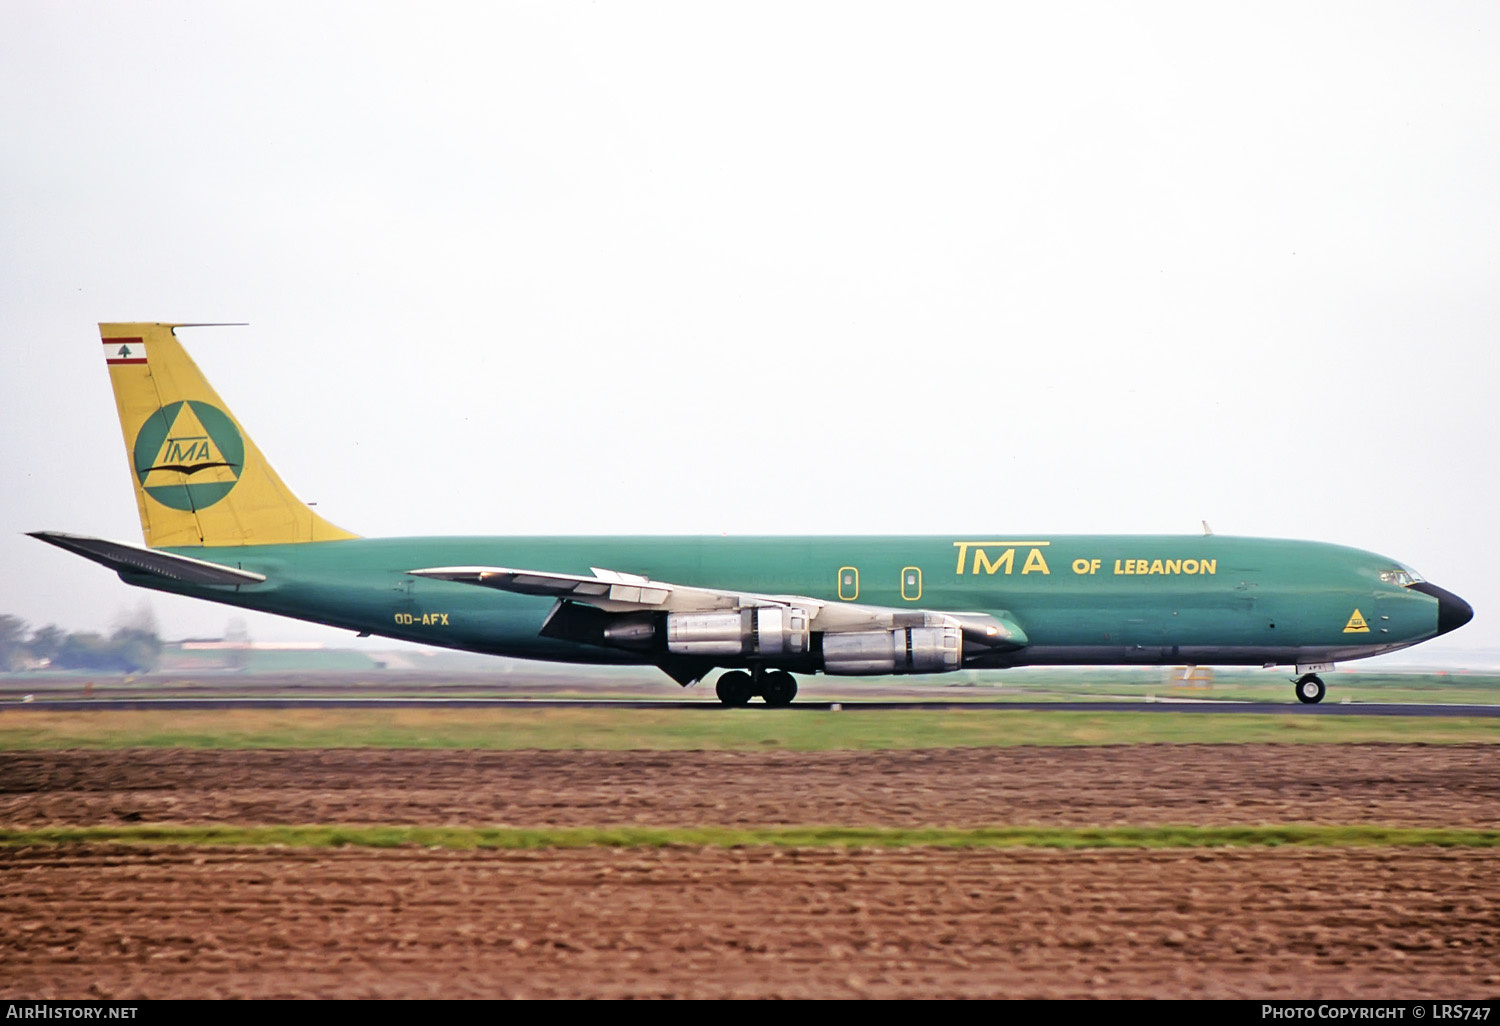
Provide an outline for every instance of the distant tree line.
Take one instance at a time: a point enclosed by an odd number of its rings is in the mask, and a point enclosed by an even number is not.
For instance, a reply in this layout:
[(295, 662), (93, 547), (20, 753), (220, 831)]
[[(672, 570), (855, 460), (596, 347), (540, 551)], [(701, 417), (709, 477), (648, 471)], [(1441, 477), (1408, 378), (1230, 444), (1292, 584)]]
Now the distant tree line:
[(149, 617), (137, 617), (138, 622), (120, 626), (107, 636), (93, 632), (66, 632), (54, 625), (32, 629), (22, 618), (0, 613), (0, 671), (8, 672), (41, 667), (87, 671), (135, 673), (148, 671), (158, 666), (163, 644)]

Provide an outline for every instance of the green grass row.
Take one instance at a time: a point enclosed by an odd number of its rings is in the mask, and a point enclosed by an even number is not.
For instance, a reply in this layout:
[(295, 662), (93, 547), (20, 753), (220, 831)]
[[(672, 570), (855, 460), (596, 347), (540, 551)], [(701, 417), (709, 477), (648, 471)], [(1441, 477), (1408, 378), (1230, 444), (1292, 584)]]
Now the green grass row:
[(614, 828), (541, 828), (357, 825), (251, 826), (134, 825), (0, 830), (0, 847), (92, 843), (391, 848), (407, 846), (453, 849), (529, 849), (586, 847), (655, 848), (671, 846), (714, 847), (774, 846), (783, 847), (897, 847), (928, 846), (974, 848), (1109, 848), (1409, 846), (1500, 847), (1500, 830), (1407, 828), (1378, 826), (1289, 824), (1260, 826), (1177, 826), (1065, 827), (907, 828), (807, 826), (753, 828), (709, 827), (685, 828), (622, 827)]
[(578, 709), (433, 709), (137, 710), (72, 712), (26, 711), (24, 707), (0, 710), (0, 750), (163, 748), (241, 749), (350, 747), (518, 750), (860, 750), (1035, 745), (1286, 742), (1307, 743), (1500, 743), (1500, 718), (1185, 713), (1177, 714), (1009, 710), (878, 710), (819, 712), (749, 708), (732, 710)]

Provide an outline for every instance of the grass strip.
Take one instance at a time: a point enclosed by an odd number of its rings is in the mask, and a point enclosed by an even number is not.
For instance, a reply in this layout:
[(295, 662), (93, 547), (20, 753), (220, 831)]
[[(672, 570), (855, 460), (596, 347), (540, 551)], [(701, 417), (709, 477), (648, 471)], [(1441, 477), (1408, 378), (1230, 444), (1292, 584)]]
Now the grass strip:
[(527, 709), (523, 708), (347, 710), (317, 709), (245, 710), (26, 711), (24, 706), (0, 709), (0, 750), (164, 748), (234, 749), (371, 747), (376, 748), (532, 750), (862, 750), (1033, 745), (1284, 742), (1315, 743), (1500, 743), (1500, 718), (1335, 715), (1100, 712), (1009, 710), (868, 710), (835, 712), (763, 709)]
[(865, 847), (1060, 848), (1311, 847), (1384, 846), (1500, 847), (1500, 830), (1417, 828), (1364, 825), (1289, 824), (1246, 826), (1147, 826), (1085, 827), (1003, 826), (981, 828), (792, 826), (755, 828), (709, 827), (573, 827), (543, 828), (372, 825), (144, 825), (0, 829), (0, 847), (105, 843), (257, 846), (394, 848), (407, 846), (458, 849), (489, 848), (514, 850), (597, 846), (623, 848), (776, 846), (781, 847)]

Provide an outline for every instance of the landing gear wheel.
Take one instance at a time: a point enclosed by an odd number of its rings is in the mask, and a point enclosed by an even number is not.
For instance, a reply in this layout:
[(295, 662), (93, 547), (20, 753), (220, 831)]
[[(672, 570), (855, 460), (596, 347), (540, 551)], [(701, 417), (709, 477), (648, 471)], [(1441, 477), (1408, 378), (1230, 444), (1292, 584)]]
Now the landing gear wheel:
[(767, 706), (782, 707), (790, 705), (797, 693), (798, 688), (796, 680), (790, 673), (783, 671), (773, 671), (765, 674), (762, 684), (762, 693)]
[(1322, 701), (1327, 691), (1323, 681), (1315, 674), (1307, 674), (1295, 681), (1295, 694), (1300, 702), (1306, 704), (1316, 704)]
[(737, 670), (731, 670), (721, 675), (716, 683), (716, 693), (720, 701), (726, 706), (731, 707), (748, 705), (754, 691), (752, 679), (749, 673)]

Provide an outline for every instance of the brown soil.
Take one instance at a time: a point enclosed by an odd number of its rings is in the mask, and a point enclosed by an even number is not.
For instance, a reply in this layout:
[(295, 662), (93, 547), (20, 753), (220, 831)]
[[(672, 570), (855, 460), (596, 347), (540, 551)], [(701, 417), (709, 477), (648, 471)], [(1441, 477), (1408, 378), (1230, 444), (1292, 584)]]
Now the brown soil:
[(538, 852), (37, 848), (0, 854), (0, 994), (29, 997), (799, 996), (1232, 997), (1477, 998), (1500, 991), (1500, 931), (1492, 906), (1500, 855), (1490, 850), (1144, 851), (1066, 853), (1032, 850), (569, 850)]
[[(850, 996), (1480, 998), (1500, 993), (1500, 852), (1493, 849), (1229, 849), (1170, 851), (696, 849), (493, 852), (237, 849), (91, 845), (0, 850), (0, 997), (371, 996)], [(1500, 749), (1495, 746), (1162, 746), (811, 753), (617, 753), (390, 751), (0, 753), (0, 824), (12, 826), (142, 821), (586, 824), (999, 824), (1343, 822), (1490, 826), (1500, 825)]]
[(1142, 824), (1375, 823), (1416, 826), (1500, 826), (1500, 745), (1276, 745), (1250, 744), (948, 749), (919, 751), (753, 752), (568, 752), (349, 750), (223, 751), (175, 750), (0, 752), (0, 825), (97, 824), (131, 822), (512, 824), (516, 825), (696, 825), (845, 824), (849, 825)]

